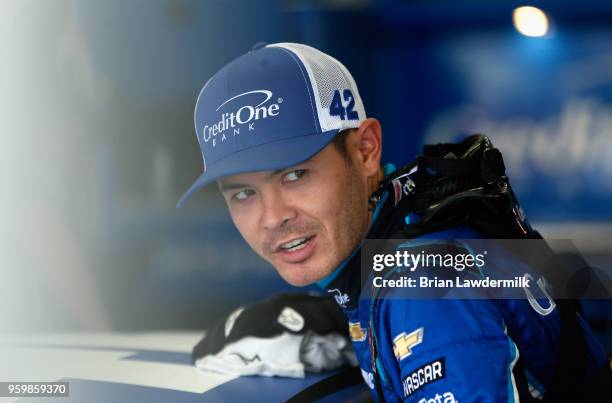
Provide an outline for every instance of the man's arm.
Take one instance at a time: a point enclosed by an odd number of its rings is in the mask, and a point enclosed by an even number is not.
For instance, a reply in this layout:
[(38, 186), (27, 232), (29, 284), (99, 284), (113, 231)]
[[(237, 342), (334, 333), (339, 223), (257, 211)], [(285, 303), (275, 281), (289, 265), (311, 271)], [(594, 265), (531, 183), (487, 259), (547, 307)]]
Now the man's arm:
[(489, 402), (509, 402), (520, 401), (515, 372), (519, 358), (518, 349), (514, 341), (508, 336), (503, 318), (494, 303), (488, 300), (384, 300), (380, 307), (380, 323), (377, 327), (379, 340), (379, 354), (395, 390), (402, 400), (412, 402), (466, 402), (470, 401)]

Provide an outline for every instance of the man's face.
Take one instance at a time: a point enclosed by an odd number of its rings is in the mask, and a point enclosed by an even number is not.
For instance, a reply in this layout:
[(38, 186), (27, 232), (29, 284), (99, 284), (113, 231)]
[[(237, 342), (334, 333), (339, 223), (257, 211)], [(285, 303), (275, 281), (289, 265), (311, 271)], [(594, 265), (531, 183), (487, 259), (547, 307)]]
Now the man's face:
[(273, 265), (286, 282), (296, 286), (308, 285), (330, 274), (357, 246), (366, 232), (369, 222), (367, 179), (358, 162), (348, 163), (333, 145), (329, 144), (313, 158), (303, 163), (283, 170), (248, 173), (225, 177), (219, 184), (235, 225), (252, 249)]

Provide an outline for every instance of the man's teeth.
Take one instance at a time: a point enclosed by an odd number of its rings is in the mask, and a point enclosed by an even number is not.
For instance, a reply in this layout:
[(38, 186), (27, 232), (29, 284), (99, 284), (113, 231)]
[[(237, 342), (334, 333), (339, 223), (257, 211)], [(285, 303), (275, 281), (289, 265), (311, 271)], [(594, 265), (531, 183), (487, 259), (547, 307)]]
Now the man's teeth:
[(295, 251), (303, 248), (306, 246), (306, 242), (307, 238), (299, 238), (281, 245), (281, 249), (288, 251)]

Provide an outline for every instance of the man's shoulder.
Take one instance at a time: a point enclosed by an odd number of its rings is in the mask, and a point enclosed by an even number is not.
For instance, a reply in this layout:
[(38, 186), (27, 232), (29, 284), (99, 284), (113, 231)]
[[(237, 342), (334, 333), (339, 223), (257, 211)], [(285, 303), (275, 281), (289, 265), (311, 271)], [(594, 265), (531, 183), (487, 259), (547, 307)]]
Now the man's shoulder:
[[(466, 322), (477, 325), (469, 333), (477, 334), (479, 326), (492, 326), (494, 322), (499, 322), (500, 314), (499, 308), (494, 301), (483, 296), (481, 289), (458, 289), (443, 283), (444, 273), (453, 272), (449, 277), (455, 285), (455, 271), (418, 268), (411, 273), (408, 267), (388, 271), (383, 277), (396, 283), (387, 282), (376, 290), (375, 306), (381, 320), (398, 323), (405, 322), (428, 322), (431, 328), (456, 328), (465, 326)], [(406, 251), (423, 256), (430, 254), (437, 254), (441, 251), (445, 252), (474, 254), (482, 248), (482, 242), (486, 242), (488, 237), (469, 226), (458, 226), (447, 229), (430, 232), (416, 238), (403, 240), (398, 245), (397, 250)], [(417, 283), (412, 287), (408, 282), (408, 278), (415, 278)], [(417, 282), (430, 280), (425, 287)], [(481, 275), (466, 272), (462, 274), (469, 276)], [(491, 324), (487, 318), (491, 318)]]
[(503, 317), (495, 304), (489, 300), (443, 300), (421, 299), (412, 300), (402, 299), (388, 299), (381, 301), (375, 321), (375, 331), (380, 340), (388, 341), (389, 351), (392, 347), (394, 351), (411, 340), (413, 344), (418, 340), (424, 342), (414, 352), (413, 359), (422, 361), (427, 357), (448, 353), (457, 350), (470, 351), (483, 345), (490, 346), (506, 343), (508, 336), (505, 331)]

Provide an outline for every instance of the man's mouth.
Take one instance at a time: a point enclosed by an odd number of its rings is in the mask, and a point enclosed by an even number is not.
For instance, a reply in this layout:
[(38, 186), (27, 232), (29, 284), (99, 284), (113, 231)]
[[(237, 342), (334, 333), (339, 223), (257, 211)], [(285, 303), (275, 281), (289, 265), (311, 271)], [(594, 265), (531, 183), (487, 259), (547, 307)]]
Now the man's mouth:
[(306, 237), (298, 238), (282, 244), (280, 245), (279, 249), (284, 251), (293, 252), (304, 248), (307, 244), (309, 240), (313, 238), (313, 236), (309, 236), (311, 237)]
[(316, 239), (316, 235), (311, 235), (293, 239), (289, 241), (279, 244), (275, 251), (280, 258), (287, 263), (301, 263), (313, 255), (315, 250)]

